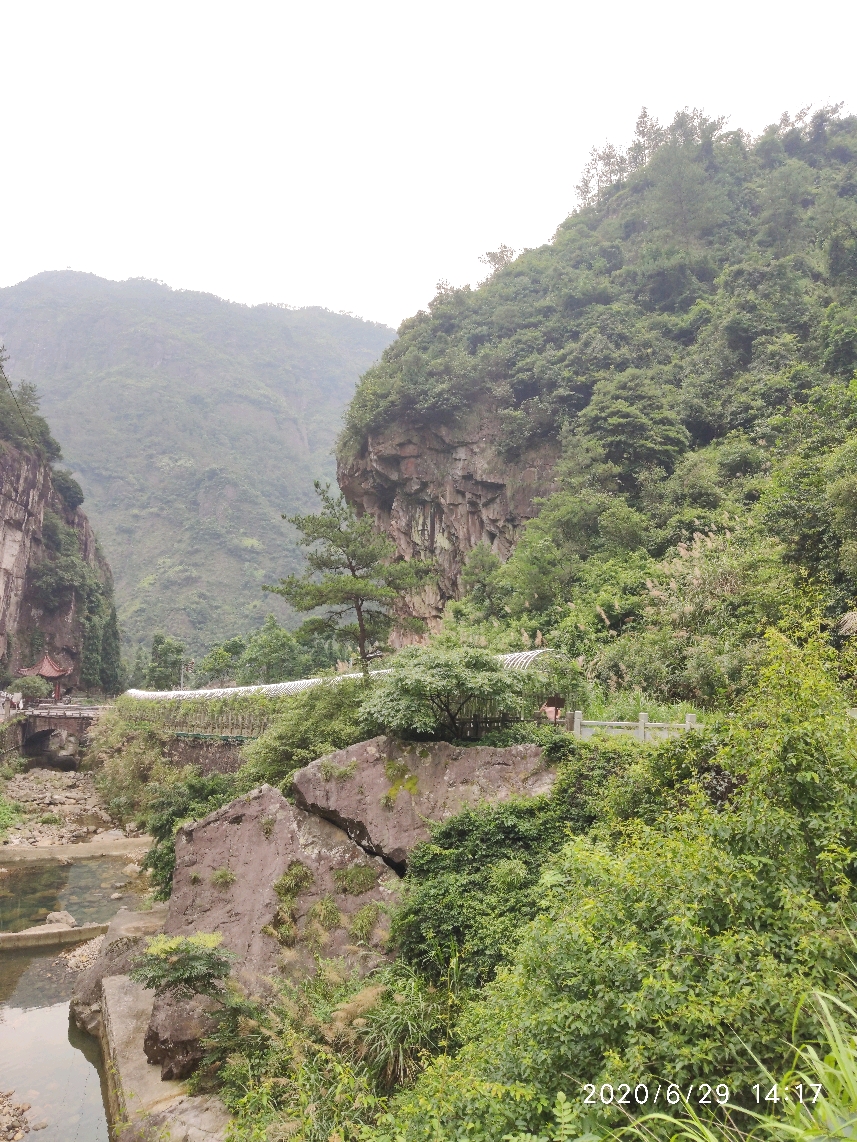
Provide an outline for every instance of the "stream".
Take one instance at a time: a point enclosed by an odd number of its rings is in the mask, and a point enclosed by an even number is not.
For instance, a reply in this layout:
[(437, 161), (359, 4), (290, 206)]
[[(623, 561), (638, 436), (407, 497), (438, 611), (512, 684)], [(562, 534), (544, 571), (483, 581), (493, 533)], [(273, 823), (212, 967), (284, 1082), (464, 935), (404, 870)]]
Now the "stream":
[[(0, 951), (0, 1091), (14, 1090), (16, 1103), (30, 1103), (28, 1117), (32, 1135), (44, 1142), (108, 1142), (105, 1080), (99, 1045), (95, 1039), (77, 1029), (69, 1017), (69, 1002), (77, 976), (59, 955), (67, 948)], [(80, 924), (107, 921), (122, 907), (135, 908), (139, 899), (136, 893), (116, 886), (129, 880), (121, 871), (128, 863), (128, 857), (104, 857), (75, 861), (73, 848), (68, 866), (46, 861), (12, 865), (0, 878), (0, 931), (18, 931), (42, 922), (49, 911), (68, 910)], [(122, 892), (121, 900), (111, 900), (112, 893)]]

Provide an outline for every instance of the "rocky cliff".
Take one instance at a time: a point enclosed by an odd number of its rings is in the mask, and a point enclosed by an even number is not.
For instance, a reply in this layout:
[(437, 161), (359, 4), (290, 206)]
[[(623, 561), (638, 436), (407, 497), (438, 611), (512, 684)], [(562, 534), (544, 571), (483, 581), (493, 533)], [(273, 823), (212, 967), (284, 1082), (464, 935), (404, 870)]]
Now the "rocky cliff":
[(337, 476), (342, 491), (358, 512), (371, 514), (379, 530), (389, 533), (401, 558), (434, 558), (440, 571), (437, 589), (426, 590), (414, 603), (414, 611), (431, 623), (439, 617), (447, 600), (458, 597), (460, 573), (469, 552), (483, 541), (505, 562), (525, 522), (537, 513), (536, 500), (554, 491), (552, 473), (559, 449), (549, 444), (527, 452), (521, 460), (508, 460), (497, 451), (498, 426), (490, 416), (475, 413), (459, 422), (430, 429), (395, 424), (376, 434), (369, 434), (359, 455), (340, 457)]
[[(7, 442), (0, 442), (0, 673), (12, 678), (22, 666), (31, 666), (45, 653), (72, 671), (63, 685), (74, 688), (101, 685), (106, 656), (118, 659), (118, 635), (112, 603), (112, 579), (109, 567), (100, 553), (92, 527), (80, 507), (69, 507), (55, 488), (49, 464), (37, 454), (18, 449)], [(105, 639), (116, 646), (104, 647)]]

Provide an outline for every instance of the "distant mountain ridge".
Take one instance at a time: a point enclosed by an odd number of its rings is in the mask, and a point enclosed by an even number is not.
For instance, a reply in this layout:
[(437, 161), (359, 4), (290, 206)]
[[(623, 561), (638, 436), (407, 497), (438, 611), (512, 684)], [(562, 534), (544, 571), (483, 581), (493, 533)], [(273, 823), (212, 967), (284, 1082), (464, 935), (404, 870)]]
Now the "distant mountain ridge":
[(193, 652), (258, 624), (266, 612), (286, 613), (278, 599), (262, 594), (261, 586), (301, 566), (292, 530), (280, 515), (309, 508), (314, 478), (334, 480), (333, 444), (358, 379), (396, 335), (387, 327), (320, 308), (291, 309), (273, 305), (247, 306), (146, 280), (108, 281), (94, 275), (68, 271), (43, 273), (0, 292), (0, 339), (9, 355), (7, 371), (12, 380), (36, 383), (46, 417), (86, 495), (86, 507), (114, 573), (120, 621), (128, 644), (141, 644), (157, 629), (182, 638)]

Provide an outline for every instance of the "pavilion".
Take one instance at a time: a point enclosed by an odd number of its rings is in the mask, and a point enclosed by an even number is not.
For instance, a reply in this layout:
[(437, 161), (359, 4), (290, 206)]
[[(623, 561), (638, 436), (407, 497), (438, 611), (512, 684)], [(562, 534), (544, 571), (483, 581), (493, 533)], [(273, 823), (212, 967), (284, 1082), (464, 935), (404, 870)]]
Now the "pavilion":
[(54, 684), (54, 701), (61, 701), (61, 679), (72, 673), (72, 668), (64, 668), (59, 665), (46, 653), (42, 659), (37, 665), (27, 668), (19, 668), (18, 672), (19, 676), (39, 676)]

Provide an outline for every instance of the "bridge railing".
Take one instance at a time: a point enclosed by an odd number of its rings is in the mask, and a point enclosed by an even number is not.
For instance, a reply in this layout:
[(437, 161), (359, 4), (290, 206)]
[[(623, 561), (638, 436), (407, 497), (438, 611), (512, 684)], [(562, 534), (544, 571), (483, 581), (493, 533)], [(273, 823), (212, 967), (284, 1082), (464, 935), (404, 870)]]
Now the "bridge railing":
[(616, 721), (584, 720), (582, 710), (567, 713), (565, 720), (565, 728), (571, 731), (578, 738), (587, 739), (599, 732), (610, 735), (631, 736), (642, 742), (657, 741), (698, 728), (695, 713), (687, 713), (684, 722), (650, 722), (648, 713), (641, 711), (636, 721)]

